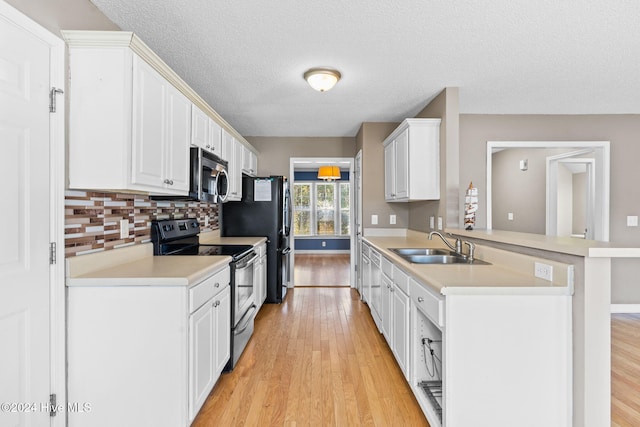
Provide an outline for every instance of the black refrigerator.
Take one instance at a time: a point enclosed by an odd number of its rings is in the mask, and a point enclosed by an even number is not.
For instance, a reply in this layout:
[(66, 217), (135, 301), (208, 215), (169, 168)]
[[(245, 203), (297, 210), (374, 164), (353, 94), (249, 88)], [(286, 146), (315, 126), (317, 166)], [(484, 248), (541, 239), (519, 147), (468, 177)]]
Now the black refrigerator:
[(266, 303), (281, 303), (286, 295), (289, 278), (290, 239), (292, 211), (288, 180), (282, 176), (258, 177), (242, 176), (242, 200), (227, 202), (220, 205), (220, 233), (222, 237), (241, 236), (258, 236), (267, 238), (267, 290)]

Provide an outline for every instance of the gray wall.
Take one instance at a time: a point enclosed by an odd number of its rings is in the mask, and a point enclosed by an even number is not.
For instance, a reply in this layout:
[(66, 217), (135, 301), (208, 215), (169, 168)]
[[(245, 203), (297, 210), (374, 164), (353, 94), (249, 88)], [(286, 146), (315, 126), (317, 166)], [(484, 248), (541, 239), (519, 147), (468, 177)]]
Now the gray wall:
[(356, 157), (356, 141), (354, 137), (256, 137), (246, 136), (246, 140), (259, 152), (258, 159), (258, 176), (279, 175), (290, 176), (290, 157)]
[(460, 205), (459, 200), (460, 189), (459, 176), (459, 88), (446, 88), (435, 97), (421, 112), (417, 114), (416, 118), (441, 118), (440, 137), (440, 200), (435, 201), (413, 202), (409, 204), (409, 228), (418, 231), (429, 232), (429, 216), (443, 217), (445, 227), (457, 227), (461, 224), (459, 218)]
[[(363, 222), (362, 226), (366, 228), (408, 228), (408, 207), (406, 203), (387, 203), (384, 199), (384, 152), (382, 143), (400, 123), (393, 122), (391, 123), (362, 123), (356, 138), (356, 150), (362, 150), (362, 183), (363, 203), (362, 210)], [(378, 224), (373, 226), (370, 219), (373, 214), (378, 215)], [(396, 215), (396, 225), (390, 225), (390, 214)]]
[(56, 35), (60, 36), (60, 30), (119, 30), (120, 28), (113, 23), (88, 0), (5, 0), (11, 5)]
[[(626, 227), (626, 215), (640, 215), (640, 192), (637, 187), (640, 180), (640, 169), (636, 164), (640, 154), (640, 115), (479, 115), (461, 114), (460, 119), (460, 181), (465, 183), (472, 180), (479, 190), (480, 197), (477, 224), (478, 228), (486, 227), (486, 141), (549, 140), (607, 140), (611, 142), (610, 240), (620, 244), (640, 246), (640, 227)], [(613, 260), (612, 273), (612, 303), (640, 304), (640, 260)]]

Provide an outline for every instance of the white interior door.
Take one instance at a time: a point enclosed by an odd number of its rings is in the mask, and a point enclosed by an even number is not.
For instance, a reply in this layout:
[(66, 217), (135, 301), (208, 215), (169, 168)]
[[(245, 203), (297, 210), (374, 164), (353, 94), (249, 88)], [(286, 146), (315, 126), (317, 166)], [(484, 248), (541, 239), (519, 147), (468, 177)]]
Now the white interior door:
[[(4, 405), (0, 414), (0, 426), (49, 426), (51, 422), (47, 405), (51, 388), (50, 299), (50, 273), (49, 245), (51, 241), (51, 210), (50, 131), (49, 92), (51, 85), (51, 45), (16, 21), (29, 20), (4, 4), (0, 4), (0, 153), (0, 180), (3, 184), (3, 196), (0, 222), (3, 226), (3, 236), (0, 250), (0, 402)], [(25, 404), (35, 405), (25, 409)]]

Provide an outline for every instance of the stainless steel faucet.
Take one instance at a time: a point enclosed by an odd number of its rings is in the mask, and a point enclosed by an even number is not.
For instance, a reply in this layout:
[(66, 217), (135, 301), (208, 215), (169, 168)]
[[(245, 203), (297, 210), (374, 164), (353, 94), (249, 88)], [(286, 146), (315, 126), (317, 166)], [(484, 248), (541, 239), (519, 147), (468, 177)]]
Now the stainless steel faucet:
[(433, 235), (437, 235), (451, 250), (456, 252), (458, 255), (465, 256), (462, 252), (462, 247), (463, 243), (469, 246), (469, 252), (467, 256), (468, 260), (473, 260), (475, 248), (475, 244), (471, 242), (467, 241), (463, 241), (458, 237), (453, 236), (449, 233), (446, 234), (455, 240), (455, 246), (450, 243), (439, 231), (433, 231), (429, 233), (428, 239), (431, 240)]

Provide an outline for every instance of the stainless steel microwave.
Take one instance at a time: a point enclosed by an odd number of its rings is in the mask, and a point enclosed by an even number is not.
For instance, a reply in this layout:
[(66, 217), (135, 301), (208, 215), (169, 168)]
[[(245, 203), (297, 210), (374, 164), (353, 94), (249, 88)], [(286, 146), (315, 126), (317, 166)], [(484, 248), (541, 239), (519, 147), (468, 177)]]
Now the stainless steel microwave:
[(190, 147), (190, 187), (188, 196), (178, 196), (152, 195), (150, 199), (159, 200), (194, 200), (212, 203), (221, 203), (227, 200), (229, 188), (228, 173), (227, 174), (228, 163), (213, 154), (198, 147)]

